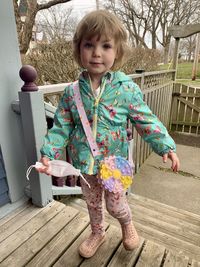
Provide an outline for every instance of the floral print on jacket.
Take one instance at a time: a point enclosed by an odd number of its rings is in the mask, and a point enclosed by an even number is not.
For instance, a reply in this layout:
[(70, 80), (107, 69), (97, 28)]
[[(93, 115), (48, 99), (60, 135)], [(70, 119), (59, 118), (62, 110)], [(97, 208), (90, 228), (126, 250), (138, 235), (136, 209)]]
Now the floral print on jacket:
[(102, 79), (102, 83), (106, 86), (102, 86), (99, 98), (94, 95), (91, 88), (87, 72), (82, 72), (79, 78), (79, 83), (80, 91), (85, 110), (95, 138), (102, 155), (93, 159), (88, 142), (82, 126), (73, 96), (74, 94), (73, 87), (74, 83), (69, 84), (66, 88), (57, 108), (54, 119), (54, 125), (48, 132), (44, 139), (44, 143), (41, 149), (41, 154), (51, 159), (56, 159), (61, 158), (66, 146), (73, 165), (83, 173), (88, 174), (97, 174), (100, 161), (106, 156), (113, 155), (127, 158), (128, 151), (127, 134), (127, 120), (129, 119), (138, 132), (145, 141), (150, 144), (152, 148), (157, 154), (162, 155), (176, 149), (175, 143), (168, 133), (165, 127), (157, 117), (152, 112), (143, 100), (143, 95), (137, 84), (134, 83), (130, 77), (119, 71), (115, 72), (108, 72)]

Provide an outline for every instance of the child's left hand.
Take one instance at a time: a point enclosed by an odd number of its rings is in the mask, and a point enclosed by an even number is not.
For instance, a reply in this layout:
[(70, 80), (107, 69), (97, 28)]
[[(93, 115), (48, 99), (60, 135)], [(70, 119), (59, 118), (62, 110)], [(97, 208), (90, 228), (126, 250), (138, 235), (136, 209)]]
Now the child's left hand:
[(172, 161), (172, 165), (171, 167), (174, 172), (177, 172), (179, 170), (180, 166), (180, 162), (178, 157), (176, 153), (172, 151), (169, 152), (163, 155), (163, 162), (166, 163), (168, 158)]

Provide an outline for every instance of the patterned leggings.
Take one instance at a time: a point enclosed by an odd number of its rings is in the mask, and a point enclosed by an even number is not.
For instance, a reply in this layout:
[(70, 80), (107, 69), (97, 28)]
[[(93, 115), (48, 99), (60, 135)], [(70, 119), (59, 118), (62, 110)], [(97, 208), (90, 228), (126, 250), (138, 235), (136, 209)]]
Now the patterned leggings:
[(81, 186), (84, 197), (86, 201), (89, 213), (91, 228), (93, 233), (101, 234), (105, 232), (104, 226), (104, 222), (103, 199), (104, 195), (107, 210), (112, 216), (118, 220), (120, 224), (124, 224), (129, 223), (132, 219), (131, 211), (128, 205), (126, 196), (124, 192), (115, 194), (103, 189), (103, 188), (98, 182), (96, 175), (84, 175), (85, 179), (87, 180), (91, 187), (90, 189), (87, 184), (81, 179)]

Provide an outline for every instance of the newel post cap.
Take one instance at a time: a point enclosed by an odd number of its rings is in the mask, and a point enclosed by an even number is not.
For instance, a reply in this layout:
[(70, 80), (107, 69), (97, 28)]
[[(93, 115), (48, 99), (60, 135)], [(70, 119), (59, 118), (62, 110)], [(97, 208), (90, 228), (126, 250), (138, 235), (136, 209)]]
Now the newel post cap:
[(20, 78), (24, 81), (24, 85), (21, 88), (22, 91), (27, 92), (38, 91), (38, 87), (37, 86), (34, 82), (36, 80), (37, 76), (37, 72), (35, 68), (33, 66), (29, 65), (23, 65), (19, 72), (19, 74)]

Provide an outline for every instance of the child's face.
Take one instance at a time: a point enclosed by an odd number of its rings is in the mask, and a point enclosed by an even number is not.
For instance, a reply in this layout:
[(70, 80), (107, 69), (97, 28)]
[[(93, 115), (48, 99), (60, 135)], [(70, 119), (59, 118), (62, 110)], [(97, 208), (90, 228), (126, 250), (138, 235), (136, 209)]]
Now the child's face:
[(109, 39), (102, 36), (99, 39), (98, 36), (94, 36), (96, 37), (93, 37), (89, 40), (86, 39), (82, 39), (80, 46), (80, 56), (83, 67), (88, 70), (89, 73), (91, 78), (95, 78), (100, 79), (106, 72), (110, 70), (114, 63), (116, 56), (117, 53), (115, 43), (113, 38), (109, 38)]

